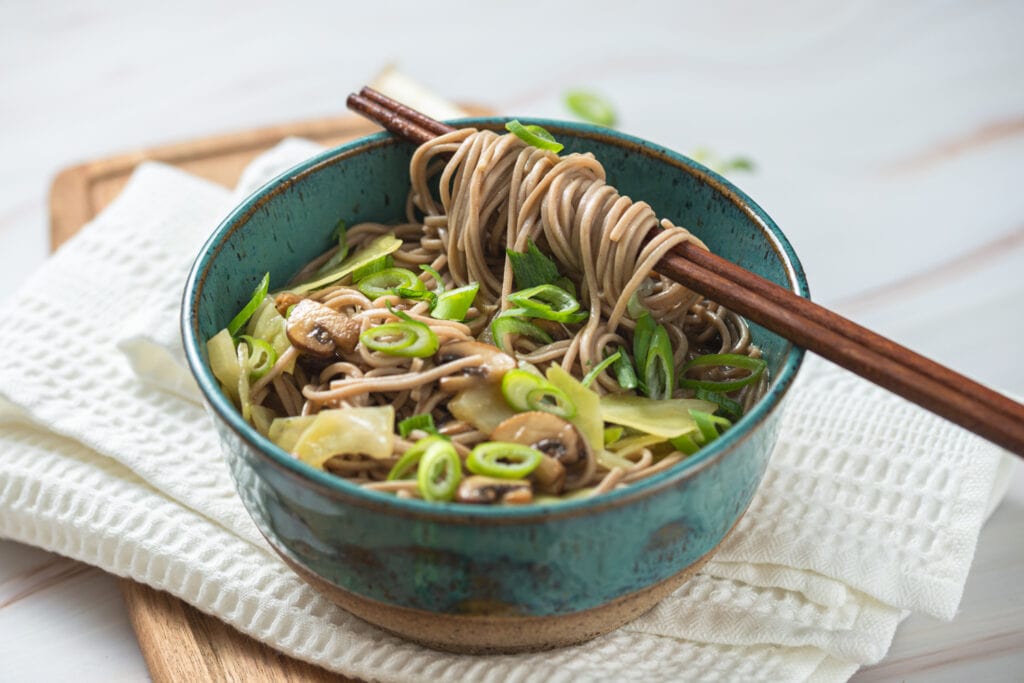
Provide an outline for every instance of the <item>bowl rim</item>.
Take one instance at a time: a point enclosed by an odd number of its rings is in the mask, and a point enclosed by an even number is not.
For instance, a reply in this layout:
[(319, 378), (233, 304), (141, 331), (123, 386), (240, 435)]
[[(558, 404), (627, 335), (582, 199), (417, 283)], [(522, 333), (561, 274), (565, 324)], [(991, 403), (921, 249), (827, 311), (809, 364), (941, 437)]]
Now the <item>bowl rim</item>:
[[(268, 463), (286, 474), (333, 497), (394, 514), (462, 523), (503, 522), (523, 523), (535, 518), (545, 520), (583, 515), (625, 505), (678, 484), (723, 457), (744, 440), (778, 408), (803, 361), (804, 350), (790, 341), (781, 367), (764, 397), (719, 439), (673, 467), (631, 485), (592, 498), (517, 506), (486, 506), (404, 499), (364, 488), (296, 459), (254, 429), (223, 393), (206, 362), (198, 321), (199, 301), (209, 269), (229, 237), (268, 201), (294, 184), (324, 168), (378, 147), (409, 143), (387, 132), (378, 132), (326, 150), (286, 170), (250, 194), (224, 218), (203, 245), (192, 266), (184, 287), (180, 322), (186, 360), (215, 419), (219, 419)], [(589, 124), (542, 118), (529, 118), (555, 135), (595, 139), (668, 164), (706, 183), (742, 211), (761, 232), (786, 269), (787, 287), (802, 297), (810, 298), (805, 273), (792, 245), (768, 214), (738, 187), (702, 164), (660, 145), (614, 130)], [(452, 125), (499, 129), (514, 117), (474, 117), (449, 121)]]

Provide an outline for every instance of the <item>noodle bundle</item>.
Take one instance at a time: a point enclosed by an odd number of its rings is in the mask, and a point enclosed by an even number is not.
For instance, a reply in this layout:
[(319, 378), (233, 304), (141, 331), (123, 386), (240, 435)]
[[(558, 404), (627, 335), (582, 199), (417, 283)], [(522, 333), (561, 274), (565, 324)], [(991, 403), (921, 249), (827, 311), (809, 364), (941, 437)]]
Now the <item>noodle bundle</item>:
[(284, 289), (271, 296), (262, 286), (232, 324), (208, 342), (213, 372), (253, 425), (295, 456), (366, 487), (400, 496), (470, 503), (513, 503), (554, 501), (603, 493), (665, 470), (713, 440), (760, 397), (768, 383), (764, 364), (743, 318), (655, 272), (655, 264), (678, 243), (700, 241), (683, 228), (658, 218), (648, 204), (621, 195), (606, 180), (604, 168), (591, 154), (559, 154), (530, 145), (515, 135), (461, 128), (421, 145), (412, 156), (405, 224), (363, 223), (338, 230), (339, 244), (304, 267)]

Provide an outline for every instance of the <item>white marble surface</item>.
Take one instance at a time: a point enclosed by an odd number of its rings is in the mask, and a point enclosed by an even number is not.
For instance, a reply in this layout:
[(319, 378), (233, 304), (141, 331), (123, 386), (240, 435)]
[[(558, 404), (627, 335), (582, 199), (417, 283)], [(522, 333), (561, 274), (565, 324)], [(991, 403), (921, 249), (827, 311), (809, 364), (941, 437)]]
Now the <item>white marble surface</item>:
[[(218, 3), (65, 2), (0, 2), (0, 226), (0, 291), (10, 291), (47, 253), (47, 189), (56, 170), (76, 162), (145, 146), (260, 125), (338, 113), (345, 95), (389, 62), (448, 97), (485, 104), (511, 114), (566, 117), (559, 97), (568, 87), (585, 86), (601, 90), (616, 103), (624, 130), (685, 152), (700, 146), (753, 157), (759, 171), (735, 180), (776, 218), (802, 256), (816, 299), (986, 383), (1024, 396), (1024, 343), (1024, 97), (1024, 4), (1012, 2), (683, 3), (679, 2), (459, 3)], [(113, 579), (88, 567), (35, 549), (0, 541), (0, 680), (142, 681), (147, 675)], [(1009, 494), (983, 531), (960, 613), (950, 624), (913, 617), (901, 626), (887, 659), (856, 674), (854, 681), (1020, 680), (1024, 657), (1024, 470), (1018, 466)]]

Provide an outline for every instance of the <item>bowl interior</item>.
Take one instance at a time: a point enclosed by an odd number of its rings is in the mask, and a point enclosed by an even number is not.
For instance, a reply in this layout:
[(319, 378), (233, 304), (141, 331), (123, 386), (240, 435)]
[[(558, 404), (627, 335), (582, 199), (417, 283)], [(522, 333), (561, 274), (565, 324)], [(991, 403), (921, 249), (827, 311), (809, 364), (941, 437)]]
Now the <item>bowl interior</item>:
[[(264, 272), (270, 272), (272, 289), (282, 287), (301, 266), (332, 245), (331, 235), (341, 218), (350, 226), (361, 221), (393, 222), (403, 220), (409, 186), (408, 165), (414, 146), (382, 133), (330, 150), (294, 168), (264, 186), (229, 215), (203, 248), (186, 286), (183, 314), (183, 335), (190, 364), (212, 408), (246, 438), (259, 445), (271, 457), (325, 485), (354, 489), (359, 488), (298, 462), (248, 427), (220, 391), (205, 361), (205, 340), (223, 328), (249, 297)], [(696, 162), (650, 143), (602, 128), (556, 121), (538, 121), (572, 152), (591, 152), (604, 164), (609, 182), (627, 196), (650, 203), (657, 214), (691, 230), (716, 253), (802, 295), (808, 294), (803, 272), (791, 246), (769, 217), (737, 188)], [(656, 485), (727, 448), (777, 404), (799, 366), (802, 352), (780, 336), (753, 324), (752, 335), (763, 351), (773, 378), (770, 394), (733, 429), (682, 466), (627, 488), (638, 491)], [(469, 119), (462, 124), (500, 128), (506, 119)], [(419, 505), (421, 501), (395, 501), (401, 505)]]

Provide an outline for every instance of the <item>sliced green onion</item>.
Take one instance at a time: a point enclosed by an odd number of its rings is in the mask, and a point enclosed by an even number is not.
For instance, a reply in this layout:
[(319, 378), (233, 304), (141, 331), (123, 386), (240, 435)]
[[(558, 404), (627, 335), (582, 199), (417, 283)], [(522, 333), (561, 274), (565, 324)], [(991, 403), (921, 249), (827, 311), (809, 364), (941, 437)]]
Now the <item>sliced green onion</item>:
[(250, 369), (250, 379), (258, 379), (267, 374), (277, 361), (277, 353), (274, 347), (265, 340), (247, 335), (242, 335), (239, 340), (246, 343), (250, 349), (248, 362)]
[(491, 325), (492, 337), (496, 346), (503, 351), (508, 352), (503, 343), (506, 335), (513, 334), (526, 336), (536, 341), (546, 344), (552, 343), (553, 339), (549, 334), (536, 325), (509, 314), (513, 311), (509, 311), (495, 318)]
[(604, 442), (605, 447), (615, 443), (621, 438), (625, 430), (620, 426), (611, 426), (613, 427), (608, 427), (603, 430)]
[(399, 435), (403, 438), (407, 438), (412, 431), (416, 430), (420, 430), (436, 435), (438, 432), (431, 413), (423, 413), (414, 415), (399, 422), (398, 427)]
[(699, 432), (689, 432), (671, 439), (670, 442), (674, 448), (687, 455), (692, 455), (700, 449), (702, 443), (698, 443)]
[(403, 479), (407, 478), (414, 469), (427, 449), (434, 443), (438, 441), (445, 441), (444, 437), (436, 436), (428, 436), (418, 441), (404, 453), (390, 471), (387, 477), (388, 481)]
[(393, 267), (393, 258), (390, 253), (376, 258), (359, 267), (352, 271), (352, 282), (358, 282), (373, 274), (387, 269)]
[(642, 376), (645, 359), (648, 354), (648, 349), (656, 327), (657, 325), (650, 314), (645, 312), (636, 319), (636, 324), (634, 329), (633, 348), (633, 355)]
[(613, 368), (618, 384), (624, 389), (635, 389), (638, 385), (638, 378), (632, 362), (625, 350), (620, 346), (618, 350), (619, 357), (614, 364)]
[(479, 283), (474, 282), (467, 285), (448, 291), (442, 289), (431, 312), (431, 316), (437, 319), (459, 321), (463, 321), (474, 301), (479, 289)]
[(576, 288), (574, 283), (570, 278), (562, 276), (558, 278), (553, 284), (567, 292), (574, 298), (578, 298)]
[(439, 346), (439, 341), (436, 335), (426, 324), (409, 319), (398, 322), (387, 323), (366, 330), (360, 336), (360, 342), (368, 349), (391, 355), (405, 357), (427, 357), (435, 354)]
[(731, 399), (722, 393), (700, 388), (696, 390), (696, 397), (717, 404), (726, 417), (733, 420), (737, 420), (742, 417), (743, 411), (742, 405), (738, 402)]
[(565, 103), (571, 112), (585, 121), (607, 127), (614, 126), (616, 119), (615, 111), (608, 100), (594, 93), (580, 90), (566, 92)]
[[(680, 373), (679, 385), (684, 388), (693, 389), (701, 389), (720, 392), (729, 392), (743, 387), (757, 380), (764, 371), (767, 365), (765, 360), (738, 354), (706, 354), (692, 359), (683, 366)], [(687, 378), (686, 374), (690, 369), (701, 366), (718, 366), (739, 368), (749, 370), (749, 374), (741, 378), (724, 380), (699, 380)]]
[(338, 242), (338, 249), (324, 264), (320, 266), (314, 274), (314, 277), (320, 277), (328, 273), (344, 261), (348, 254), (348, 248), (346, 236), (346, 222), (343, 220), (339, 220), (331, 237)]
[(357, 280), (357, 287), (364, 295), (373, 300), (385, 295), (396, 294), (398, 290), (407, 290), (411, 293), (426, 291), (424, 283), (412, 271), (402, 268), (386, 268)]
[[(391, 261), (385, 257), (398, 250), (402, 245), (402, 241), (398, 239), (392, 234), (387, 234), (379, 236), (363, 247), (351, 254), (335, 268), (321, 276), (314, 277), (301, 283), (290, 285), (288, 289), (297, 294), (302, 294), (328, 286), (350, 275), (356, 274), (362, 277), (372, 272), (368, 267), (372, 265), (377, 270), (390, 267)], [(354, 277), (353, 281), (357, 281), (360, 277)], [(381, 266), (374, 265), (379, 261)]]
[(511, 293), (507, 297), (509, 302), (514, 304), (525, 311), (524, 317), (549, 320), (561, 323), (577, 323), (585, 320), (588, 314), (584, 311), (579, 311), (580, 305), (576, 298), (563, 289), (551, 284), (544, 284)]
[(523, 444), (503, 442), (484, 442), (473, 448), (466, 460), (466, 467), (471, 473), (505, 479), (523, 479), (533, 472), (540, 463), (543, 457), (541, 452)]
[(437, 285), (434, 291), (438, 295), (444, 294), (445, 289), (444, 282), (440, 273), (430, 265), (424, 264), (420, 265), (420, 269), (429, 274), (436, 281)]
[(523, 125), (517, 120), (508, 121), (505, 126), (507, 130), (515, 135), (529, 145), (540, 149), (557, 153), (563, 150), (565, 145), (559, 144), (549, 132), (539, 125)]
[(669, 399), (674, 389), (674, 367), (672, 350), (667, 331), (663, 325), (657, 325), (651, 338), (643, 368), (643, 379), (645, 392), (648, 397), (659, 400)]
[(427, 447), (420, 460), (417, 473), (417, 481), (419, 492), (425, 500), (434, 502), (439, 501), (449, 501), (453, 499), (461, 479), (461, 462), (457, 452), (452, 444), (445, 439), (439, 439), (434, 441)]
[(229, 333), (233, 336), (242, 328), (259, 306), (267, 294), (269, 287), (269, 271), (262, 278), (253, 292), (249, 301), (230, 322), (227, 327)]
[(506, 252), (513, 272), (514, 284), (521, 289), (526, 289), (544, 284), (555, 284), (561, 277), (555, 263), (551, 258), (542, 253), (532, 240), (528, 240), (526, 252), (520, 253), (507, 248)]
[(546, 379), (523, 369), (514, 369), (505, 373), (502, 379), (502, 393), (509, 406), (519, 411), (544, 411), (566, 419), (572, 418), (576, 413), (575, 405), (563, 391)]
[(689, 412), (693, 418), (699, 431), (704, 446), (705, 445), (717, 439), (719, 435), (718, 427), (721, 426), (723, 431), (731, 426), (731, 422), (724, 417), (716, 416), (706, 412), (690, 409)]
[(619, 360), (621, 356), (620, 352), (616, 351), (615, 353), (607, 357), (585, 375), (582, 381), (583, 386), (588, 387), (597, 377), (602, 372)]

